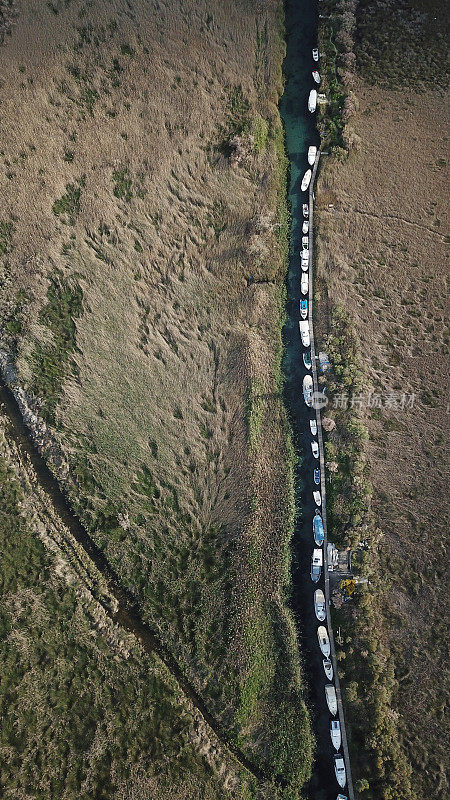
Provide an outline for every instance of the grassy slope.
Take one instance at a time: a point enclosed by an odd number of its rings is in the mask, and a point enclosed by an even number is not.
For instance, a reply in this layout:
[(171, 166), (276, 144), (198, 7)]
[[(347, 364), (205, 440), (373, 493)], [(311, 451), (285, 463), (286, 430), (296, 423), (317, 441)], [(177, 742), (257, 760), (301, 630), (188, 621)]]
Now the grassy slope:
[(259, 4), (225, 1), (210, 11), (210, 3), (118, 3), (96, 2), (90, 6), (76, 1), (19, 4), (19, 21), (0, 53), (6, 76), (2, 120), (3, 233), (0, 238), (3, 278), (4, 340), (15, 354), (21, 380), (36, 397), (60, 447), (72, 501), (127, 584), (138, 594), (144, 613), (158, 628), (210, 705), (259, 761), (298, 784), (308, 776), (312, 746), (293, 629), (283, 601), (288, 579), (288, 538), (292, 516), (292, 479), (279, 386), (280, 323), (286, 222), (282, 136), (276, 103), (281, 86), (282, 31), (279, 2), (268, 2), (262, 15)]
[(44, 800), (50, 797), (70, 799), (143, 797), (174, 798), (249, 798), (245, 780), (228, 765), (219, 779), (207, 754), (212, 745), (199, 735), (198, 721), (159, 659), (143, 656), (132, 637), (111, 624), (77, 584), (77, 580), (54, 556), (50, 556), (38, 536), (38, 528), (25, 518), (22, 489), (7, 461), (10, 454), (3, 447), (0, 462), (0, 520), (2, 559), (2, 595), (0, 663), (1, 669), (0, 705), (2, 718), (0, 790), (3, 798), (27, 797)]
[[(321, 297), (317, 312), (323, 335), (337, 332), (335, 324), (330, 327), (330, 311), (337, 303), (348, 309), (347, 336), (353, 326), (355, 342), (343, 357), (350, 374), (332, 379), (338, 390), (389, 395), (416, 394), (413, 409), (376, 408), (360, 412), (332, 412), (338, 427), (329, 438), (329, 460), (339, 460), (339, 478), (333, 478), (334, 535), (340, 540), (356, 542), (366, 537), (373, 543), (371, 553), (358, 553), (361, 569), (371, 577), (371, 589), (361, 594), (354, 611), (349, 605), (337, 615), (346, 635), (340, 658), (346, 684), (347, 709), (355, 745), (353, 755), (356, 778), (368, 778), (370, 787), (362, 796), (377, 798), (446, 797), (445, 742), (442, 732), (446, 680), (444, 619), (446, 615), (444, 545), (447, 523), (440, 499), (445, 497), (446, 407), (445, 364), (448, 357), (443, 279), (447, 253), (446, 160), (445, 63), (441, 22), (444, 16), (441, 2), (422, 4), (359, 4), (356, 51), (361, 79), (353, 85), (358, 109), (347, 123), (347, 136), (354, 145), (344, 166), (331, 162), (323, 165), (318, 194)], [(365, 443), (363, 429), (351, 429), (351, 419), (364, 423), (370, 438)], [(329, 348), (343, 353), (344, 339), (336, 338)], [(379, 23), (389, 14), (394, 22), (390, 27)], [(399, 92), (390, 90), (395, 79), (404, 87)], [(418, 93), (433, 76), (434, 86)], [(367, 511), (372, 483), (372, 512)]]

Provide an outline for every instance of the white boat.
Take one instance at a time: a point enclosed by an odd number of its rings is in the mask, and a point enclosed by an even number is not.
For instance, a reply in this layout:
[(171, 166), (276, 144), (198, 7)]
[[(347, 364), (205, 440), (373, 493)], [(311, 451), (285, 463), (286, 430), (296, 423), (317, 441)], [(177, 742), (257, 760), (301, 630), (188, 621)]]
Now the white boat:
[(317, 91), (313, 88), (310, 92), (308, 100), (308, 108), (311, 113), (312, 113), (316, 110), (317, 98)]
[(344, 788), (346, 784), (346, 773), (344, 760), (341, 754), (334, 754), (334, 765), (336, 778), (339, 785)]
[(313, 381), (311, 375), (307, 374), (303, 380), (303, 393), (305, 402), (308, 407), (311, 407), (312, 401)]
[(315, 613), (318, 620), (321, 621), (325, 620), (326, 616), (325, 596), (321, 589), (317, 589), (314, 594), (314, 601)]
[(312, 173), (311, 169), (308, 169), (305, 173), (302, 180), (301, 186), (301, 190), (302, 192), (307, 190), (309, 186), (311, 179)]
[(308, 274), (307, 272), (302, 272), (301, 279), (301, 293), (305, 295), (308, 294), (309, 283)]
[(310, 428), (312, 435), (316, 436), (317, 434), (317, 423), (315, 419), (311, 419), (310, 422)]
[(341, 744), (341, 735), (340, 724), (339, 720), (330, 720), (330, 734), (332, 743), (337, 752), (340, 748)]
[(333, 669), (331, 660), (328, 658), (324, 659), (323, 660), (323, 665), (326, 677), (330, 681), (334, 680), (333, 679)]
[(311, 578), (313, 582), (317, 582), (320, 578), (322, 569), (323, 561), (323, 553), (321, 549), (315, 548), (313, 551), (311, 562)]
[(331, 714), (336, 716), (337, 712), (337, 701), (335, 687), (331, 684), (327, 684), (325, 687), (325, 694), (327, 705)]
[(319, 72), (316, 70), (315, 69), (312, 73), (312, 76), (316, 84), (320, 84), (321, 79), (320, 76)]
[(306, 272), (308, 271), (309, 265), (309, 251), (305, 250), (303, 250), (301, 254), (301, 269)]
[(311, 166), (312, 165), (314, 164), (317, 153), (317, 147), (315, 146), (310, 146), (308, 149), (308, 162)]
[(307, 234), (309, 230), (309, 222), (306, 220), (305, 220), (302, 225), (302, 232), (303, 234)]
[(313, 491), (313, 498), (316, 505), (320, 507), (321, 505), (321, 495), (320, 491)]
[(340, 793), (337, 796), (336, 800), (348, 800), (347, 796), (344, 795)]
[(327, 630), (324, 626), (319, 626), (317, 633), (318, 640), (321, 651), (324, 656), (328, 658), (330, 654), (330, 642)]
[(303, 215), (307, 220), (309, 216), (309, 207), (307, 203), (304, 203), (302, 206)]
[(308, 301), (305, 299), (301, 299), (300, 302), (300, 315), (303, 320), (307, 319), (308, 315)]
[(302, 236), (302, 245), (304, 249), (309, 249), (309, 238), (307, 235), (303, 235), (305, 236)]
[(315, 62), (318, 62), (319, 58), (319, 53), (317, 48), (313, 48), (312, 53), (312, 57)]
[(310, 347), (310, 335), (309, 324), (308, 320), (300, 320), (299, 323), (299, 329), (302, 343), (304, 347)]

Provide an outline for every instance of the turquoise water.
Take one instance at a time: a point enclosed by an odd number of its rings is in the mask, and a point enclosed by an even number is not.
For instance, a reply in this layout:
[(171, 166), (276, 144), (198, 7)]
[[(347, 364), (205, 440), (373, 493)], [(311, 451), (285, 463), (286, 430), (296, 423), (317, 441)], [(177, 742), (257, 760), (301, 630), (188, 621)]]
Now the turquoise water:
[(307, 192), (301, 193), (301, 180), (308, 166), (307, 151), (309, 146), (319, 144), (314, 115), (309, 112), (307, 106), (309, 92), (314, 86), (312, 71), (317, 68), (312, 59), (312, 49), (317, 43), (317, 3), (312, 0), (289, 0), (285, 3), (286, 15), (287, 52), (284, 64), (285, 90), (280, 103), (280, 111), (285, 125), (286, 145), (290, 163), (289, 201), (292, 215), (289, 266), (287, 278), (287, 317), (283, 332), (284, 348), (285, 401), (292, 427), (294, 447), (300, 458), (296, 479), (302, 514), (296, 525), (293, 538), (292, 603), (297, 623), (311, 721), (317, 744), (314, 769), (306, 795), (313, 800), (336, 800), (338, 787), (334, 774), (332, 745), (329, 730), (330, 715), (325, 702), (325, 688), (326, 680), (317, 639), (317, 622), (314, 612), (314, 589), (324, 588), (323, 579), (317, 584), (313, 584), (310, 577), (310, 564), (313, 547), (312, 522), (315, 506), (312, 496), (313, 484), (313, 471), (317, 464), (312, 454), (309, 421), (313, 416), (303, 401), (302, 382), (306, 372), (298, 329), (301, 273), (300, 256), (303, 217), (302, 204), (308, 201)]

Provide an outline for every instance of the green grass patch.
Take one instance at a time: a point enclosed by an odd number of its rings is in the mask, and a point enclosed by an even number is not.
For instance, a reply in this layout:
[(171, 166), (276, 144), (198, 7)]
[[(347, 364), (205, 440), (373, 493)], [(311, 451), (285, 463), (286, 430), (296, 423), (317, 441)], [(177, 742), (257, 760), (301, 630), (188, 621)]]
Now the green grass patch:
[(76, 330), (75, 319), (81, 315), (82, 309), (82, 289), (74, 280), (65, 280), (57, 273), (50, 278), (50, 284), (47, 292), (48, 302), (39, 314), (39, 321), (52, 332), (52, 341), (36, 345), (31, 357), (33, 376), (31, 387), (32, 391), (43, 401), (42, 414), (45, 419), (50, 422), (55, 422), (55, 412), (63, 382), (68, 372), (69, 355), (74, 351), (76, 343)]
[(14, 231), (14, 226), (12, 222), (0, 221), (0, 255), (7, 255), (11, 251), (12, 243), (12, 238)]
[(114, 188), (113, 190), (114, 196), (120, 199), (124, 199), (126, 202), (130, 202), (133, 196), (132, 187), (133, 183), (127, 167), (114, 171), (112, 177), (114, 184)]

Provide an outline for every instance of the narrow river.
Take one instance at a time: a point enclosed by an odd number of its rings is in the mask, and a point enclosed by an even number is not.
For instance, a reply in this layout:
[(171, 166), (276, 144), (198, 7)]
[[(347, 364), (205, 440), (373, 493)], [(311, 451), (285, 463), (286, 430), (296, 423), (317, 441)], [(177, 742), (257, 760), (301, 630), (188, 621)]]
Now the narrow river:
[(289, 270), (287, 280), (287, 318), (284, 330), (284, 346), (285, 400), (292, 424), (294, 447), (300, 458), (297, 480), (301, 490), (301, 519), (297, 522), (293, 542), (293, 604), (297, 622), (313, 729), (317, 740), (316, 758), (307, 796), (313, 800), (335, 800), (339, 789), (334, 773), (333, 758), (334, 750), (331, 742), (329, 728), (330, 715), (326, 706), (324, 686), (327, 682), (317, 639), (317, 622), (314, 611), (314, 589), (324, 587), (323, 574), (318, 584), (313, 584), (310, 577), (310, 566), (313, 547), (312, 522), (315, 506), (312, 495), (313, 487), (313, 472), (318, 463), (311, 453), (311, 435), (309, 421), (316, 416), (304, 403), (302, 389), (303, 379), (307, 371), (302, 360), (303, 348), (300, 341), (298, 324), (300, 319), (299, 302), (302, 296), (300, 290), (300, 256), (303, 218), (302, 204), (308, 202), (308, 192), (301, 192), (301, 180), (308, 166), (307, 151), (309, 146), (320, 144), (314, 117), (307, 108), (309, 90), (314, 87), (312, 49), (317, 43), (317, 3), (313, 0), (285, 0), (287, 49), (284, 65), (286, 84), (280, 107), (286, 134), (286, 143), (290, 164), (289, 199), (292, 217)]

